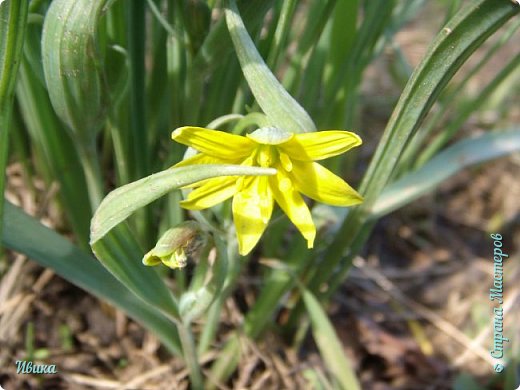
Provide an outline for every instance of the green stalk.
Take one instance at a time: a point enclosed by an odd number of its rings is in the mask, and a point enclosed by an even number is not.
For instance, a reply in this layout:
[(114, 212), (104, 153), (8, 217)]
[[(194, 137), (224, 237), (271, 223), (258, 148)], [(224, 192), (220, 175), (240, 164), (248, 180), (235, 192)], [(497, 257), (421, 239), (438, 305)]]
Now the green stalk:
[(222, 292), (209, 308), (202, 331), (199, 337), (197, 348), (197, 352), (200, 356), (204, 354), (209, 348), (214, 339), (217, 332), (218, 327), (220, 323), (220, 319), (222, 307), (225, 301)]
[[(187, 52), (184, 49), (183, 37), (179, 34), (174, 35), (170, 34), (168, 38), (166, 46), (167, 58), (167, 62), (168, 92), (170, 100), (170, 108), (169, 124), (175, 126), (180, 126), (184, 119), (182, 110), (183, 98), (185, 86), (183, 82), (186, 76), (186, 57)], [(173, 24), (179, 16), (177, 14), (175, 1), (169, 0), (167, 9), (168, 23)]]
[(234, 290), (240, 274), (242, 260), (238, 253), (238, 244), (233, 229), (227, 229), (227, 246), (221, 238), (215, 237), (216, 244), (219, 251), (222, 255), (227, 256), (226, 260), (228, 268), (226, 272), (227, 276), (223, 287), (218, 296), (211, 306), (201, 335), (199, 340), (198, 349), (199, 354), (205, 353), (214, 339), (219, 325), (222, 306), (229, 296)]
[[(148, 137), (146, 118), (145, 62), (146, 12), (146, 3), (142, 1), (132, 1), (127, 4), (128, 8), (128, 21), (127, 25), (128, 47), (130, 70), (130, 86), (129, 90), (130, 98), (129, 108), (130, 112), (130, 157), (128, 162), (133, 180), (139, 179), (148, 174), (150, 161), (149, 156), (150, 143)], [(140, 241), (147, 246), (151, 246), (153, 241), (152, 216), (148, 209), (139, 210), (138, 216), (133, 221)]]
[(273, 70), (276, 69), (279, 61), (282, 50), (285, 47), (288, 36), (291, 29), (291, 25), (296, 7), (298, 1), (294, 0), (288, 0), (283, 2), (281, 12), (276, 29), (274, 37), (267, 60), (268, 67)]
[(198, 361), (197, 354), (193, 337), (188, 325), (181, 322), (177, 322), (177, 327), (183, 351), (183, 355), (190, 374), (191, 384), (191, 388), (194, 390), (203, 390), (203, 381), (200, 366)]
[(95, 144), (78, 143), (76, 148), (83, 168), (87, 185), (88, 193), (92, 210), (96, 210), (103, 199), (105, 192), (103, 185), (103, 179), (97, 151)]
[(145, 70), (144, 66), (145, 46), (145, 15), (146, 4), (142, 1), (132, 1), (127, 4), (128, 8), (128, 22), (127, 26), (128, 44), (128, 50), (130, 69), (130, 133), (132, 141), (130, 145), (131, 151), (129, 164), (131, 164), (132, 179), (138, 179), (144, 177), (148, 173), (148, 168), (149, 160), (147, 147), (148, 143), (146, 130)]
[[(6, 179), (5, 175), (5, 171), (8, 159), (8, 137), (11, 124), (12, 111), (15, 87), (18, 70), (22, 57), (22, 51), (27, 21), (28, 7), (28, 2), (25, 0), (10, 0), (3, 4), (0, 4), (0, 193), (3, 197)], [(0, 221), (2, 221), (3, 215), (3, 201), (0, 201)], [(0, 223), (0, 237), (2, 237), (2, 227)]]

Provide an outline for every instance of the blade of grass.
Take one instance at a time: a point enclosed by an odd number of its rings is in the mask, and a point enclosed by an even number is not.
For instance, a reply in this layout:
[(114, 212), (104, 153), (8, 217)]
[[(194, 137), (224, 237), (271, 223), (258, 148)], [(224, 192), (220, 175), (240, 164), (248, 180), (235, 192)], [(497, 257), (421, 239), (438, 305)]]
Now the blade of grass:
[(224, 383), (232, 375), (240, 360), (241, 356), (241, 348), (239, 335), (236, 333), (232, 333), (230, 337), (226, 341), (225, 345), (220, 351), (218, 357), (213, 364), (205, 384), (206, 389), (211, 390), (222, 387), (217, 385)]
[(279, 61), (282, 50), (285, 48), (287, 39), (290, 31), (292, 21), (297, 5), (297, 0), (288, 0), (283, 2), (280, 16), (278, 20), (273, 41), (271, 45), (267, 61), (268, 67), (272, 69), (276, 69)]
[[(6, 2), (0, 3), (0, 195), (3, 196), (5, 188), (5, 170), (8, 158), (8, 138), (11, 121), (16, 80), (19, 66), (22, 56), (22, 52), (27, 20), (28, 6), (28, 2), (24, 0), (12, 0)], [(0, 221), (3, 215), (3, 203), (0, 203)], [(0, 237), (2, 237), (2, 228), (0, 225)]]
[[(170, 37), (160, 24), (158, 24), (154, 18), (150, 18), (151, 30), (149, 41), (153, 42), (150, 52), (151, 52), (148, 67), (146, 85), (146, 99), (147, 128), (148, 152), (149, 156), (155, 156), (164, 140), (164, 136), (170, 125), (167, 120), (170, 114), (171, 106), (162, 103), (166, 102), (169, 95), (168, 84), (165, 80), (167, 76), (167, 50), (165, 50), (167, 42)], [(163, 168), (161, 160), (152, 158), (149, 162), (149, 171), (153, 172)], [(148, 6), (153, 2), (149, 1)]]
[[(22, 175), (25, 188), (31, 197), (35, 198), (36, 194), (36, 188), (31, 178), (35, 175), (35, 170), (32, 164), (33, 160), (33, 156), (31, 154), (29, 137), (24, 128), (20, 113), (15, 107), (11, 121), (11, 131), (10, 140), (12, 147), (12, 153), (16, 160), (19, 161), (22, 167)], [(34, 156), (34, 160), (36, 160), (37, 156)]]
[(325, 71), (325, 91), (332, 89), (331, 81), (336, 79), (338, 72), (341, 72), (344, 65), (344, 61), (348, 58), (351, 48), (355, 41), (356, 36), (357, 20), (359, 4), (359, 0), (353, 0), (345, 1), (338, 1), (332, 16), (330, 40), (329, 39), (328, 65)]
[(306, 369), (302, 372), (303, 376), (307, 381), (309, 386), (314, 390), (333, 390), (333, 386), (330, 384), (325, 376), (322, 372), (315, 369), (309, 369)]
[[(295, 281), (294, 275), (300, 273), (309, 263), (313, 258), (310, 253), (305, 247), (303, 238), (299, 237), (293, 247), (291, 252), (285, 257), (284, 262), (286, 269), (273, 269), (265, 281), (259, 296), (252, 307), (247, 314), (244, 323), (244, 331), (249, 337), (254, 339), (258, 338), (267, 325), (271, 323), (274, 314), (279, 307), (281, 301), (284, 295), (294, 287)], [(291, 272), (287, 272), (288, 268)]]
[(244, 80), (240, 76), (240, 66), (236, 58), (231, 58), (217, 68), (211, 77), (213, 81), (211, 86), (208, 90), (207, 97), (207, 103), (204, 110), (200, 116), (201, 123), (207, 123), (214, 119), (232, 111), (232, 105), (237, 92)]
[(146, 32), (145, 27), (146, 3), (143, 1), (132, 1), (127, 4), (127, 30), (128, 50), (130, 69), (130, 130), (129, 134), (131, 139), (130, 145), (131, 151), (128, 162), (130, 165), (131, 179), (135, 180), (144, 176), (149, 173), (148, 143), (146, 127), (146, 111), (145, 70), (144, 66), (145, 54), (145, 42)]

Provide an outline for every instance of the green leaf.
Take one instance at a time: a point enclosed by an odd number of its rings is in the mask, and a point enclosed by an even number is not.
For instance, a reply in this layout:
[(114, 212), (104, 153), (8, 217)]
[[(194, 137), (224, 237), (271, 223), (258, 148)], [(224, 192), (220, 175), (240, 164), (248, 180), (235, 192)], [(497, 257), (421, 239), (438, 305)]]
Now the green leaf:
[(234, 0), (230, 0), (225, 11), (227, 24), (242, 70), (252, 92), (261, 108), (272, 122), (273, 126), (280, 127), (288, 131), (300, 133), (317, 130), (314, 123), (307, 113), (290, 94), (286, 91), (267, 66), (255, 46), (246, 29)]
[(199, 165), (167, 169), (118, 188), (106, 196), (95, 213), (91, 225), (91, 246), (108, 233), (111, 229), (127, 218), (134, 212), (164, 195), (170, 191), (209, 178), (221, 176), (256, 175), (271, 175), (276, 173), (276, 169), (227, 165)]
[(328, 369), (339, 383), (342, 389), (351, 390), (357, 390), (361, 388), (350, 361), (345, 354), (343, 350), (342, 344), (337, 335), (325, 312), (318, 301), (310, 291), (302, 288), (303, 299), (311, 320), (312, 330), (314, 338)]
[(520, 129), (489, 133), (470, 139), (457, 142), (440, 153), (420, 168), (386, 187), (372, 209), (371, 214), (371, 219), (377, 219), (430, 192), (442, 182), (465, 168), (507, 155), (520, 150)]
[(106, 88), (106, 81), (101, 67), (102, 55), (97, 45), (97, 26), (108, 0), (53, 0), (45, 17), (42, 39), (43, 67), (47, 86), (52, 104), (57, 114), (81, 140), (91, 142), (106, 118), (108, 106)]
[(159, 309), (172, 320), (179, 320), (177, 303), (171, 292), (158, 274), (155, 269), (144, 266), (141, 261), (143, 253), (130, 230), (124, 224), (119, 226), (94, 244), (92, 248), (96, 256), (101, 262), (120, 282), (137, 296), (149, 305)]
[(107, 301), (125, 312), (131, 317), (142, 324), (158, 337), (171, 352), (180, 355), (181, 348), (176, 331), (172, 323), (153, 307), (139, 299), (108, 272), (96, 259), (82, 251), (60, 235), (40, 223), (9, 202), (5, 202), (5, 215), (3, 221), (5, 230), (2, 240), (5, 245), (11, 249), (24, 254), (42, 266), (49, 268), (68, 281), (101, 299)]

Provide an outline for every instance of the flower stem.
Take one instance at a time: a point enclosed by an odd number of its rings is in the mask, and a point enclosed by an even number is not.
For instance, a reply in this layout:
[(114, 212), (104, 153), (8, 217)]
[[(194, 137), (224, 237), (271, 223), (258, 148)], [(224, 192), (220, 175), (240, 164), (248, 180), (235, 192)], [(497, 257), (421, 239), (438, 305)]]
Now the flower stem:
[(198, 359), (194, 341), (193, 336), (189, 328), (189, 325), (181, 321), (177, 321), (177, 327), (179, 334), (183, 351), (185, 362), (188, 368), (191, 381), (191, 388), (195, 390), (203, 389), (203, 383), (201, 371)]
[(91, 142), (78, 143), (77, 148), (79, 158), (84, 172), (87, 185), (89, 198), (92, 210), (95, 211), (103, 199), (104, 195), (103, 181), (96, 148), (93, 141)]

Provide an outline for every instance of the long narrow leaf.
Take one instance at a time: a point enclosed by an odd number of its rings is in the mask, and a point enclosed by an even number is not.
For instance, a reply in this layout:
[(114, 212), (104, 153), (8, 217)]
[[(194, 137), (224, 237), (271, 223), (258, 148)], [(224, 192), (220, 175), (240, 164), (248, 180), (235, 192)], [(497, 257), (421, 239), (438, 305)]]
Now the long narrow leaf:
[(307, 132), (316, 130), (314, 123), (307, 113), (298, 103), (283, 87), (269, 69), (260, 55), (246, 29), (234, 0), (230, 0), (226, 9), (226, 19), (229, 31), (239, 60), (245, 77), (258, 103), (269, 118), (274, 126), (278, 126), (292, 132)]
[(60, 119), (66, 123), (75, 136), (88, 143), (92, 142), (96, 134), (106, 117), (107, 113), (107, 101), (106, 84), (101, 67), (101, 61), (102, 57), (96, 41), (98, 22), (107, 3), (107, 0), (53, 0), (46, 15), (42, 36), (43, 67), (50, 98), (53, 106)]
[(196, 182), (213, 177), (222, 176), (247, 175), (271, 175), (276, 173), (275, 169), (227, 165), (201, 165), (167, 169), (121, 187), (108, 194), (95, 213), (91, 225), (91, 245), (93, 245), (114, 227), (124, 220), (134, 212), (171, 191)]
[(120, 282), (138, 297), (148, 304), (160, 310), (172, 320), (178, 320), (178, 305), (173, 295), (154, 268), (145, 267), (141, 261), (144, 252), (140, 247), (130, 230), (124, 224), (119, 226), (94, 244), (92, 248), (96, 256), (107, 270), (111, 272)]
[(174, 325), (155, 309), (136, 297), (107, 271), (100, 264), (95, 258), (86, 254), (67, 240), (52, 230), (46, 227), (9, 202), (5, 202), (5, 214), (3, 223), (5, 231), (3, 238), (3, 243), (10, 248), (26, 255), (44, 267), (50, 268), (63, 278), (101, 299), (109, 302), (120, 309), (152, 331), (172, 353), (180, 354), (180, 343)]
[(436, 156), (423, 166), (412, 173), (405, 176), (387, 187), (374, 205), (371, 214), (371, 219), (377, 219), (430, 192), (443, 181), (460, 171), (470, 166), (479, 164), (520, 150), (520, 129), (508, 130), (510, 131), (488, 133), (474, 138), (461, 141), (451, 146)]

